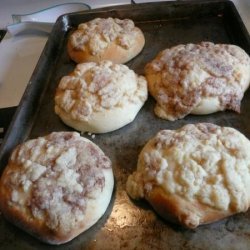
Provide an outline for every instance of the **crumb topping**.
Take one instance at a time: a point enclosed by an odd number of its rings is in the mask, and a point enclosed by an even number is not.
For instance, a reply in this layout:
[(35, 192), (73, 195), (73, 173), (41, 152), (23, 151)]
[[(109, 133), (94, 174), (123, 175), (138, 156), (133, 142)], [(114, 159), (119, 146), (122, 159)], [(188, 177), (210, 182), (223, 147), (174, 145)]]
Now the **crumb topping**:
[(147, 84), (145, 78), (142, 76), (138, 76), (125, 65), (119, 64), (115, 64), (110, 61), (103, 61), (99, 63), (92, 63), (94, 62), (78, 64), (71, 75), (63, 77), (60, 82), (56, 93), (55, 100), (56, 106), (54, 111), (59, 112), (57, 106), (64, 111), (71, 115), (74, 120), (87, 121), (94, 112), (100, 112), (117, 107), (121, 107), (126, 106), (127, 103), (141, 103), (145, 101), (147, 97), (146, 94)]
[(9, 164), (14, 164), (18, 168), (8, 172), (9, 180), (8, 184), (12, 190), (11, 199), (9, 203), (10, 206), (19, 206), (31, 215), (30, 217), (46, 221), (46, 226), (52, 230), (59, 230), (64, 232), (68, 232), (74, 228), (84, 217), (84, 213), (89, 199), (93, 199), (101, 193), (105, 183), (105, 178), (102, 169), (111, 168), (111, 162), (97, 146), (88, 140), (82, 137), (77, 132), (54, 132), (47, 136), (27, 141), (16, 148), (11, 157)]
[(203, 42), (199, 44), (193, 44), (179, 45), (163, 51), (150, 63), (145, 67), (146, 76), (152, 78), (149, 88), (151, 93), (157, 101), (157, 105), (156, 112), (165, 119), (174, 120), (182, 118), (191, 112), (201, 102), (202, 98), (214, 97), (218, 98), (222, 110), (230, 109), (240, 113), (240, 105), (245, 89), (249, 85), (250, 77), (250, 58), (242, 49), (234, 45), (220, 44), (214, 44), (210, 42)]
[(135, 35), (138, 31), (134, 24), (133, 20), (127, 19), (121, 20), (117, 18), (97, 18), (90, 21), (79, 25), (77, 30), (70, 35), (70, 40), (71, 44), (76, 50), (80, 50), (84, 51), (89, 49), (92, 55), (95, 55), (103, 51), (110, 43), (114, 42), (118, 45), (125, 49), (129, 49), (135, 41)]
[(131, 197), (137, 199), (141, 198), (155, 186), (160, 186), (169, 195), (174, 194), (182, 197), (190, 201), (197, 200), (201, 203), (219, 210), (230, 210), (239, 212), (246, 211), (250, 205), (250, 156), (249, 152), (250, 144), (249, 140), (239, 132), (232, 128), (226, 127), (221, 127), (211, 124), (203, 123), (194, 125), (190, 124), (178, 130), (161, 130), (155, 137), (149, 141), (140, 154), (136, 171), (128, 178), (127, 186), (127, 190)]

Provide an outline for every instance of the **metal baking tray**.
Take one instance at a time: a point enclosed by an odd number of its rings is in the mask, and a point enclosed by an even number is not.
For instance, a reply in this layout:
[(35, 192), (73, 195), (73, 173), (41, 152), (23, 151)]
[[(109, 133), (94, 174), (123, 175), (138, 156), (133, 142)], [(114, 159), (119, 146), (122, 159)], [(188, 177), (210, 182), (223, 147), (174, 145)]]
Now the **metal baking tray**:
[(5, 35), (6, 34), (6, 30), (0, 30), (0, 43), (1, 41)]
[[(182, 43), (194, 43), (206, 40), (218, 43), (228, 43), (237, 44), (250, 53), (250, 42), (249, 35), (232, 1), (214, 1), (164, 2), (157, 3), (137, 4), (112, 7), (61, 16), (57, 21), (32, 76), (12, 122), (6, 135), (0, 151), (0, 172), (5, 166), (10, 153), (16, 145), (27, 139), (45, 135), (53, 131), (68, 131), (73, 130), (61, 122), (54, 112), (54, 96), (56, 87), (61, 77), (71, 72), (75, 65), (69, 58), (66, 51), (66, 44), (69, 34), (81, 23), (97, 17), (106, 17), (131, 18), (143, 31), (147, 42), (142, 52), (127, 64), (131, 68), (138, 74), (143, 74), (145, 64), (156, 56), (159, 51), (168, 47)], [(104, 216), (92, 227), (70, 242), (55, 248), (70, 249), (193, 249), (250, 249), (250, 211), (243, 214), (239, 214), (209, 225), (201, 226), (194, 230), (189, 230), (162, 220), (145, 201), (135, 202), (129, 199), (125, 191), (125, 185), (127, 178), (136, 168), (138, 154), (147, 140), (153, 136), (161, 129), (176, 129), (188, 123), (209, 122), (221, 125), (234, 127), (250, 138), (250, 90), (245, 93), (240, 114), (229, 111), (203, 116), (190, 115), (180, 120), (174, 122), (166, 121), (156, 117), (153, 112), (154, 100), (150, 97), (132, 123), (116, 131), (92, 137), (87, 134), (83, 134), (99, 145), (112, 160), (116, 185), (111, 202)], [(9, 223), (0, 214), (0, 249), (51, 249), (56, 247), (42, 243)]]

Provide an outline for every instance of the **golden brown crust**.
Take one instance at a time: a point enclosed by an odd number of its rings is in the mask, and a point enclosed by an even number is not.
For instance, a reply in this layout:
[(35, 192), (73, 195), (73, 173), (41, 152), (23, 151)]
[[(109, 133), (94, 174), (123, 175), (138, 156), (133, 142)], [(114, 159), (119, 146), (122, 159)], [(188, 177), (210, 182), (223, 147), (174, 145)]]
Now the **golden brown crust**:
[(209, 207), (197, 202), (197, 201), (188, 202), (184, 199), (179, 196), (175, 195), (167, 195), (161, 187), (156, 187), (146, 195), (146, 198), (151, 205), (158, 214), (165, 219), (171, 222), (175, 223), (180, 224), (188, 228), (195, 228), (200, 225), (209, 223), (220, 220), (233, 214), (232, 212), (227, 212), (219, 210), (214, 210)]
[(132, 122), (147, 98), (147, 82), (143, 76), (139, 76), (125, 65), (121, 64), (116, 64), (110, 61), (105, 60), (98, 63), (92, 62), (78, 64), (72, 73), (68, 76), (64, 76), (61, 80), (57, 88), (55, 96), (55, 112), (59, 115), (63, 122), (69, 126), (74, 128), (78, 131), (96, 133), (106, 133), (120, 128)]
[(250, 57), (245, 51), (236, 45), (224, 44), (215, 44), (211, 42), (202, 42), (198, 44), (192, 44), (178, 45), (160, 52), (155, 59), (148, 63), (145, 68), (145, 75), (147, 79), (149, 92), (156, 99), (155, 114), (161, 118), (173, 121), (184, 117), (189, 114), (205, 115), (228, 109), (240, 113), (240, 106), (243, 95), (250, 83)]
[[(125, 63), (127, 62), (139, 54), (143, 48), (145, 44), (145, 40), (144, 36), (142, 32), (138, 27), (134, 27), (132, 31), (134, 35), (129, 37), (130, 41), (130, 45), (126, 47), (122, 46), (116, 39), (109, 41), (107, 41), (107, 44), (108, 45), (94, 53), (90, 48), (88, 41), (84, 46), (75, 46), (72, 41), (72, 39), (69, 39), (67, 45), (67, 50), (69, 55), (71, 59), (77, 63), (88, 62), (99, 62), (102, 60), (109, 60), (115, 63)], [(78, 31), (78, 29), (71, 34), (70, 38)], [(126, 32), (123, 33), (126, 34)]]
[(249, 147), (250, 149), (250, 142), (245, 136), (235, 129), (227, 127), (222, 127), (209, 123), (200, 123), (196, 124), (188, 124), (177, 130), (162, 130), (158, 132), (156, 136), (150, 139), (143, 148), (139, 155), (137, 166), (137, 170), (132, 173), (128, 178), (126, 185), (126, 189), (131, 198), (136, 199), (146, 199), (162, 217), (173, 222), (181, 224), (189, 228), (194, 228), (200, 225), (213, 222), (237, 213), (246, 212), (250, 205), (249, 184), (250, 176), (249, 172), (250, 160)]
[[(20, 145), (13, 151), (8, 164), (3, 173), (0, 180), (0, 209), (4, 216), (11, 222), (25, 231), (44, 242), (52, 244), (61, 244), (70, 241), (96, 223), (105, 212), (111, 198), (113, 187), (113, 175), (110, 161), (97, 146), (88, 140), (81, 137), (78, 133), (72, 132), (57, 132), (44, 137), (28, 141)], [(83, 155), (81, 151), (85, 152)], [(90, 164), (91, 168), (87, 165)]]
[(99, 62), (103, 60), (110, 60), (115, 63), (125, 63), (129, 61), (140, 53), (145, 43), (145, 39), (143, 34), (139, 29), (135, 39), (138, 41), (134, 44), (134, 46), (129, 49), (125, 49), (113, 42), (104, 50), (100, 53), (93, 56), (88, 48), (84, 51), (74, 48), (70, 42), (68, 42), (67, 47), (68, 53), (71, 59), (77, 63), (88, 62)]
[[(42, 241), (50, 244), (57, 245), (62, 244), (68, 242), (73, 239), (77, 236), (85, 231), (97, 221), (105, 211), (101, 212), (97, 211), (101, 206), (103, 211), (103, 207), (106, 210), (104, 202), (95, 203), (95, 201), (90, 202), (89, 207), (86, 212), (86, 214), (83, 222), (73, 229), (66, 234), (59, 231), (52, 230), (47, 227), (45, 221), (35, 219), (28, 211), (21, 207), (17, 208), (13, 206), (8, 206), (7, 202), (11, 196), (11, 190), (8, 186), (4, 180), (6, 175), (8, 175), (7, 167), (0, 180), (0, 210), (4, 215), (6, 219), (21, 229), (27, 232), (31, 235)], [(107, 182), (112, 185), (109, 187), (112, 189), (113, 176), (106, 170)], [(112, 193), (112, 190), (108, 190), (107, 195)], [(98, 212), (100, 214), (97, 216)], [(10, 166), (14, 168), (14, 166)], [(109, 197), (106, 198), (110, 199)]]

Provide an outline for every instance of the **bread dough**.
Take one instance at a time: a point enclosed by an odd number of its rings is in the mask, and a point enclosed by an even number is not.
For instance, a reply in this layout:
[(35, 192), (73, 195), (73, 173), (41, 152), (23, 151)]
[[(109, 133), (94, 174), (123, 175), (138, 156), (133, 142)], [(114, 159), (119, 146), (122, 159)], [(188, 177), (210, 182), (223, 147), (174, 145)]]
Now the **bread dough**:
[(201, 123), (197, 124), (189, 124), (177, 130), (163, 130), (158, 132), (156, 136), (149, 140), (140, 153), (136, 170), (133, 174), (129, 176), (126, 187), (128, 194), (134, 199), (140, 199), (145, 198), (161, 216), (167, 219), (181, 224), (190, 228), (194, 228), (201, 224), (209, 223), (234, 214), (247, 211), (250, 205), (250, 142), (245, 136), (235, 129), (227, 127), (222, 127), (208, 123)]
[(128, 19), (121, 20), (121, 19), (108, 17), (110, 18), (96, 18), (85, 23), (80, 24), (74, 32), (70, 34), (67, 46), (69, 56), (77, 63), (88, 62), (92, 61), (95, 62), (99, 62), (102, 60), (110, 60), (116, 63), (125, 63), (127, 62), (139, 54), (143, 48), (145, 43), (145, 39), (141, 30), (136, 26), (132, 20)]
[(154, 60), (146, 65), (145, 70), (149, 91), (156, 101), (155, 114), (161, 118), (173, 121), (184, 117), (189, 114), (208, 114), (228, 109), (240, 112), (240, 106), (244, 93), (248, 87), (250, 82), (250, 59), (246, 52), (238, 46), (227, 44), (216, 44), (209, 42), (203, 42), (199, 44), (192, 44), (180, 45), (161, 51)]
[(105, 155), (99, 147), (87, 139), (82, 137), (77, 132), (55, 132), (46, 136), (35, 139), (31, 139), (16, 147), (12, 154), (0, 180), (0, 207), (4, 216), (17, 226), (43, 241), (52, 244), (61, 244), (69, 241), (96, 223), (105, 212), (111, 199), (113, 189), (114, 181), (111, 163), (110, 159)]
[(125, 65), (119, 64), (115, 64), (110, 61), (103, 61), (99, 63), (94, 62), (78, 64), (73, 73), (62, 78), (57, 89), (55, 97), (55, 111), (63, 121), (67, 125), (74, 128), (78, 131), (96, 133), (103, 133), (112, 131), (120, 128), (132, 122), (143, 105), (147, 98), (147, 83), (144, 77), (137, 75)]

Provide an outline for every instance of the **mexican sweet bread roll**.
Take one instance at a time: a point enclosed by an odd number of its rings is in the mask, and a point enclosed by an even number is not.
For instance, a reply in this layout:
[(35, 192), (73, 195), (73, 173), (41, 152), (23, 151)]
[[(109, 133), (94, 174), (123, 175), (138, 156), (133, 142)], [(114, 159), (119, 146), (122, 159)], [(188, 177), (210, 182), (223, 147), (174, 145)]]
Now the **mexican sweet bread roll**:
[(102, 151), (99, 147), (87, 139), (82, 137), (77, 132), (55, 132), (46, 136), (26, 141), (15, 148), (3, 173), (0, 180), (0, 205), (1, 211), (5, 217), (17, 226), (44, 242), (52, 244), (61, 244), (70, 241), (96, 223), (105, 212), (111, 199), (114, 182), (112, 169), (110, 160)]
[(132, 122), (143, 105), (147, 98), (147, 82), (143, 76), (138, 76), (134, 71), (129, 69), (126, 65), (116, 64), (110, 61), (102, 61), (98, 63), (93, 62), (78, 64), (73, 72), (69, 75), (62, 78), (56, 91), (55, 98), (55, 111), (65, 124), (79, 131), (95, 133), (103, 133), (112, 131), (120, 128)]
[(155, 112), (158, 117), (173, 121), (184, 117), (189, 114), (198, 114), (196, 115), (208, 114), (228, 109), (233, 111), (240, 112), (240, 107), (243, 96), (250, 83), (250, 59), (248, 54), (242, 49), (236, 45), (224, 44), (215, 44), (211, 42), (202, 42), (198, 44), (181, 44), (162, 51), (157, 55), (155, 59), (148, 63), (145, 68), (145, 73), (148, 83), (149, 92), (156, 100)]
[(235, 129), (227, 127), (222, 127), (208, 123), (201, 123), (197, 124), (189, 124), (177, 130), (163, 130), (158, 132), (153, 138), (149, 140), (140, 153), (137, 166), (137, 170), (128, 178), (126, 185), (126, 189), (131, 198), (136, 199), (145, 199), (150, 203), (157, 213), (167, 220), (177, 223), (189, 228), (195, 228), (200, 225), (214, 222), (231, 215), (242, 212), (246, 212), (250, 205), (250, 142), (245, 136)]
[(126, 63), (140, 53), (144, 46), (145, 42), (144, 36), (141, 30), (136, 26), (132, 20), (128, 19), (121, 20), (121, 19), (108, 17), (110, 18), (97, 18), (87, 22), (79, 24), (78, 28), (69, 36), (67, 47), (68, 53), (71, 59), (77, 63), (93, 61), (94, 62), (98, 62), (102, 60), (110, 60), (116, 63)]

